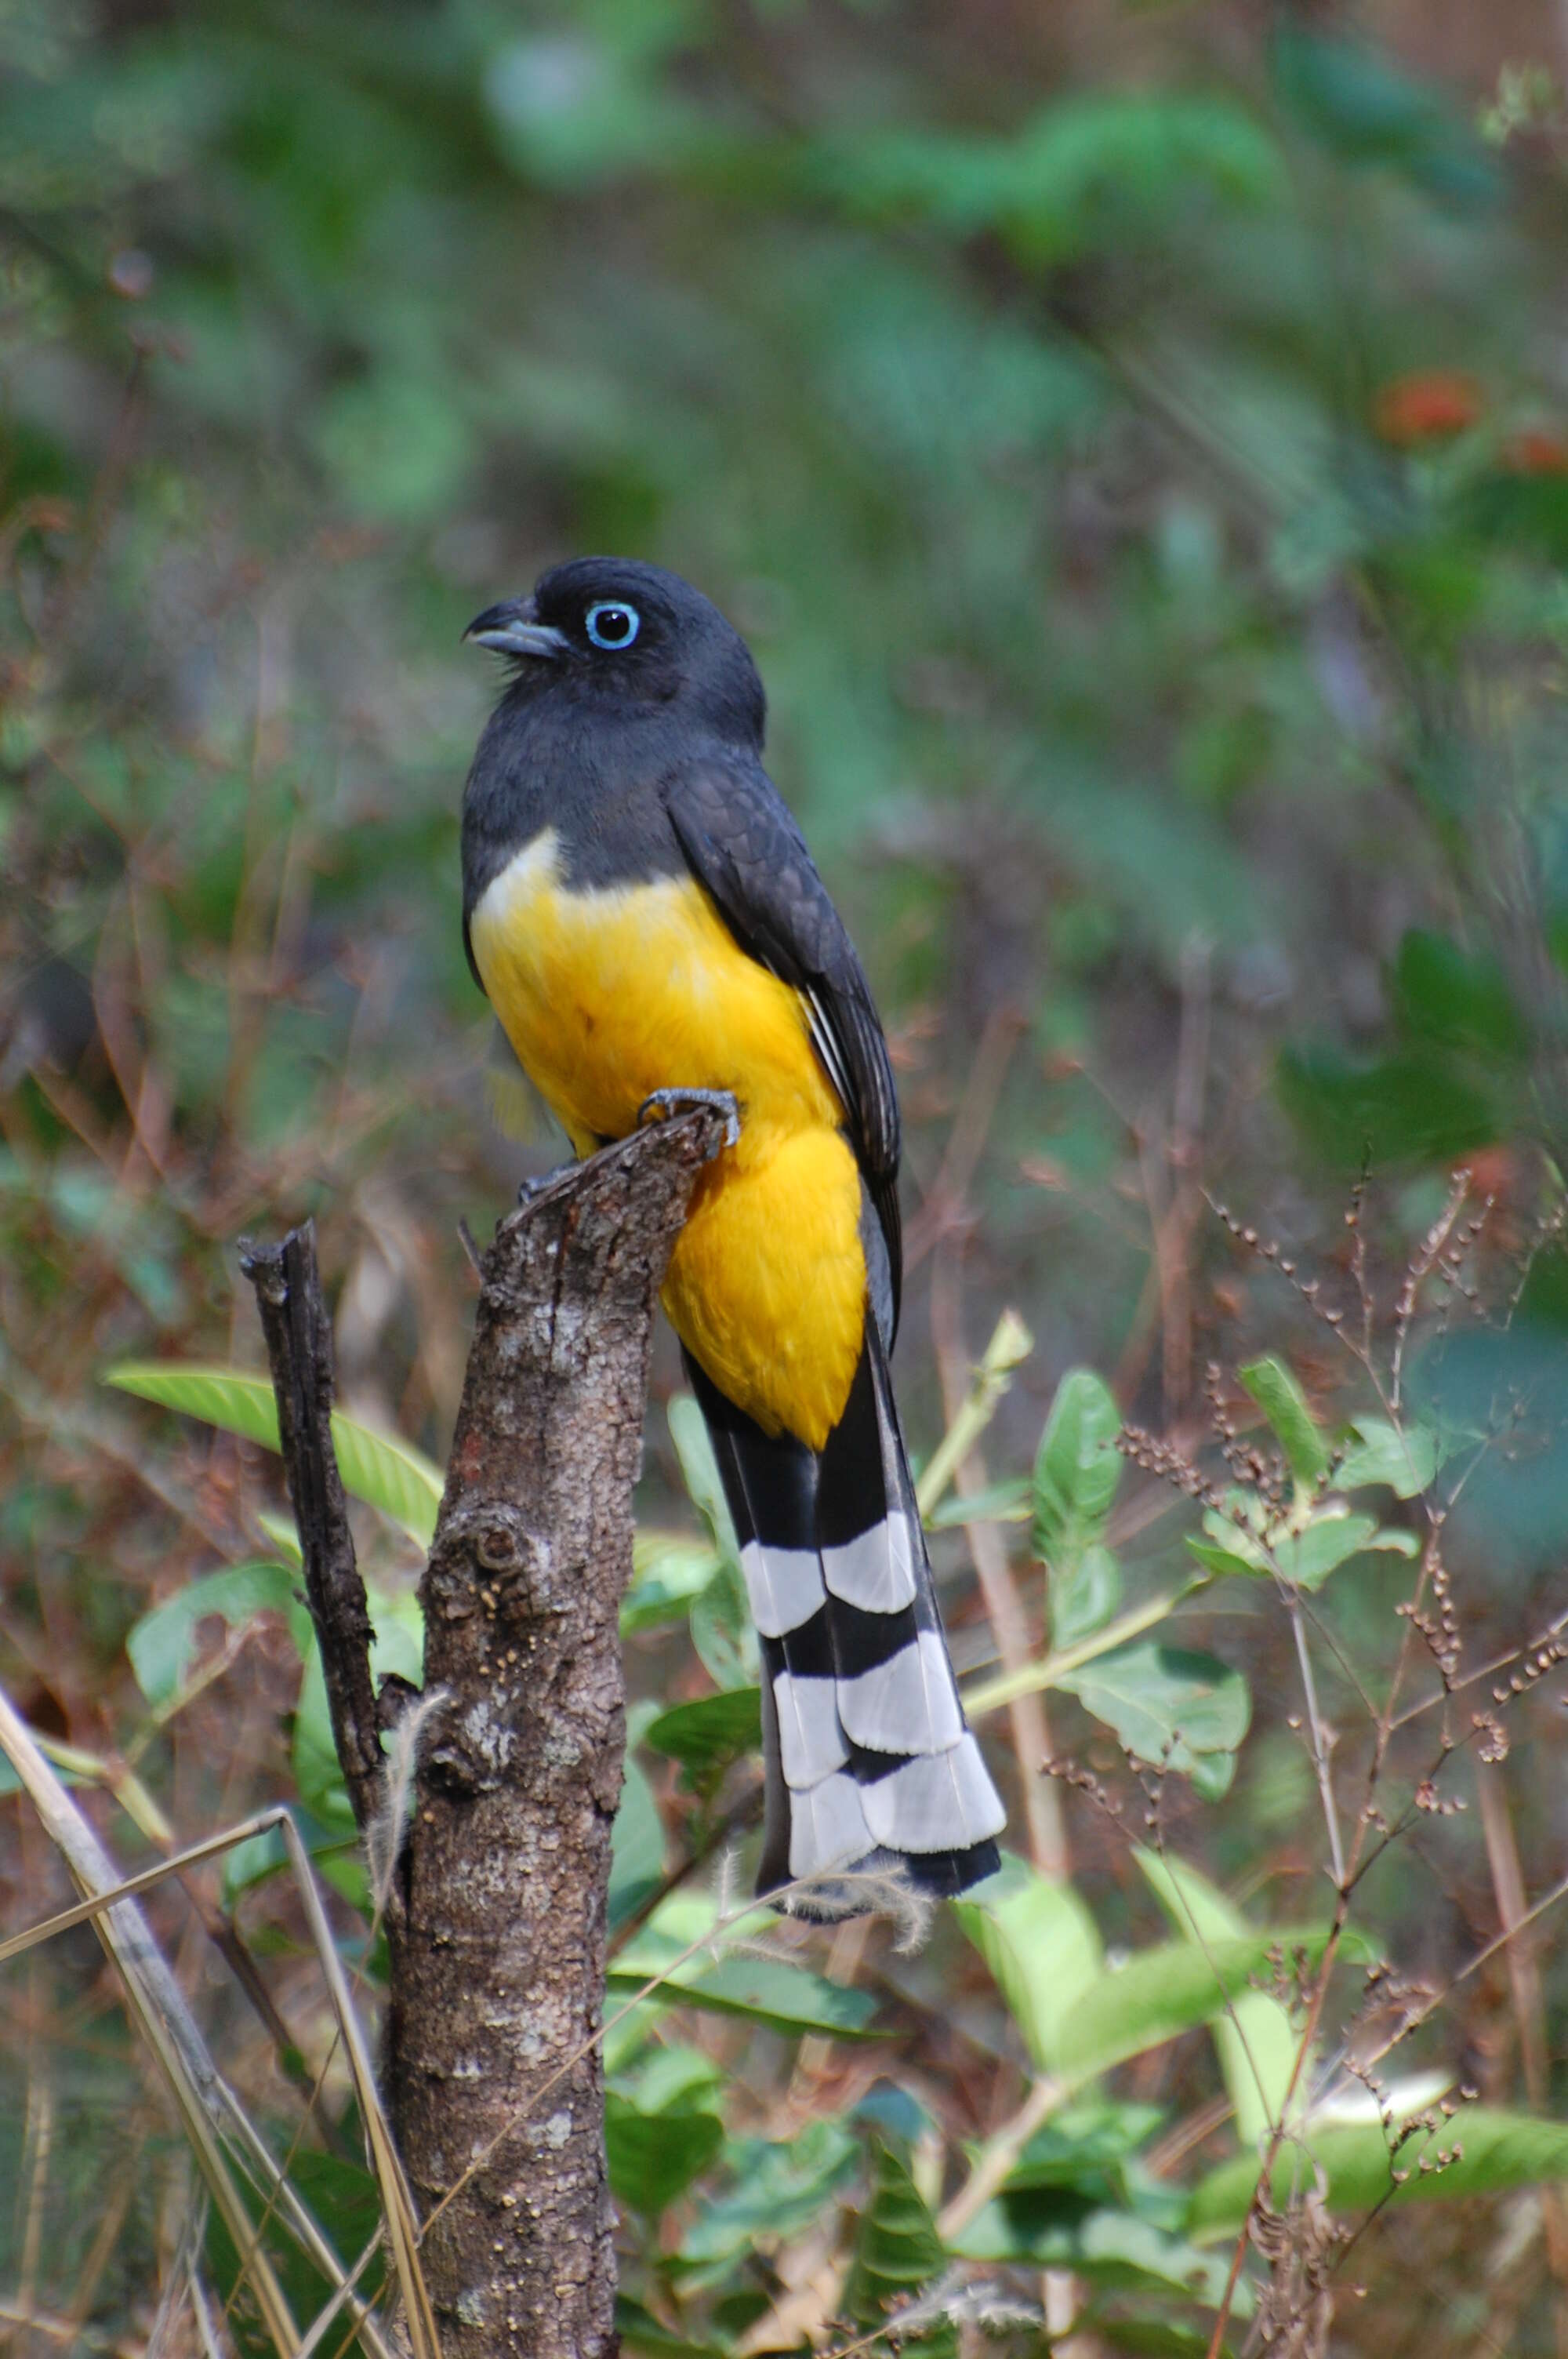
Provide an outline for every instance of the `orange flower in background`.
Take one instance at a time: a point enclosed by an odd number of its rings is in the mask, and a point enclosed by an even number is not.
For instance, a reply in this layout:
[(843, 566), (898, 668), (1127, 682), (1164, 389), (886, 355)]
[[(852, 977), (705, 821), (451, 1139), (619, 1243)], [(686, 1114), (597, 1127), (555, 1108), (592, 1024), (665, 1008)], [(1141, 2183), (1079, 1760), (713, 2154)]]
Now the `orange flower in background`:
[(1568, 475), (1568, 438), (1551, 429), (1538, 427), (1521, 429), (1505, 440), (1500, 454), (1502, 466), (1511, 473), (1527, 476), (1549, 477)]
[(1374, 429), (1382, 440), (1398, 448), (1411, 448), (1454, 436), (1476, 423), (1486, 406), (1481, 387), (1474, 378), (1460, 372), (1433, 370), (1411, 373), (1387, 382), (1375, 396), (1372, 415)]

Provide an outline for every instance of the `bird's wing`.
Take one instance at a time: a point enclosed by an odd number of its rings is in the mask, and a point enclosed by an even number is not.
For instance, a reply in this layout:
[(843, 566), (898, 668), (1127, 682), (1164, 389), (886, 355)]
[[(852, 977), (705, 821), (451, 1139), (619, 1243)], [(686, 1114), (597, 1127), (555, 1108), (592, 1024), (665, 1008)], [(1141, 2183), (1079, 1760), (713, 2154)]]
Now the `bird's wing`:
[(845, 1109), (847, 1129), (888, 1246), (895, 1319), (903, 1262), (896, 1181), (900, 1155), (900, 1116), (886, 1041), (863, 969), (792, 815), (761, 766), (740, 756), (715, 756), (682, 767), (665, 790), (667, 810), (687, 860), (744, 951), (803, 995), (816, 1053)]

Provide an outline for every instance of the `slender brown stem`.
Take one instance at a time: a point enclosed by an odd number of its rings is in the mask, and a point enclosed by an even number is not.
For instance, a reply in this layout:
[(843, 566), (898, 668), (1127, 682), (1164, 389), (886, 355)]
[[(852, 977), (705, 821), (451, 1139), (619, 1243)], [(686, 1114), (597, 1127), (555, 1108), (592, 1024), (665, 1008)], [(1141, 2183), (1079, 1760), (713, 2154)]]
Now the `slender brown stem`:
[(319, 1646), (336, 1749), (357, 1825), (363, 1831), (373, 1817), (379, 1801), (382, 1763), (379, 1720), (370, 1663), (372, 1627), (330, 1432), (334, 1375), (330, 1326), (321, 1292), (313, 1223), (308, 1223), (272, 1248), (241, 1243), (242, 1265), (255, 1291), (277, 1403), (284, 1464), (302, 1549), (307, 1595)]

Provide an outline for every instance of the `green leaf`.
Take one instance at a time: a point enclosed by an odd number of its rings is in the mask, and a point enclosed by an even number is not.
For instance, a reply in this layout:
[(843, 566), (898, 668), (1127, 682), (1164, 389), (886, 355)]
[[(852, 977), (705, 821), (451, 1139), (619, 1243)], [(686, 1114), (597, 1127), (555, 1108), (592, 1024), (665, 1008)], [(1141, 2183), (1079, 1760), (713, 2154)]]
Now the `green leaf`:
[(309, 432), (320, 460), (345, 501), (366, 516), (406, 529), (416, 529), (460, 503), (477, 453), (474, 429), (438, 374), (388, 365), (384, 358), (380, 367), (325, 390), (308, 412)]
[(1104, 1544), (1104, 1534), (1120, 1478), (1122, 1461), (1115, 1444), (1121, 1420), (1115, 1400), (1101, 1379), (1087, 1369), (1069, 1371), (1059, 1386), (1036, 1455), (1033, 1479), (1034, 1553), (1048, 1566), (1052, 1645), (1058, 1649), (1101, 1628), (1116, 1611), (1120, 1596), (1120, 1568), (1115, 1554)]
[[(1207, 2359), (1211, 2340), (1208, 2329), (1183, 2324), (1174, 2319), (1153, 2315), (1129, 2315), (1119, 2308), (1103, 2312), (1092, 2302), (1080, 2315), (1082, 2328), (1108, 2351), (1129, 2354), (1129, 2359)], [(1244, 2277), (1236, 2288), (1239, 2299), (1232, 2303), (1233, 2313), (1250, 2315), (1255, 2301)], [(1227, 2340), (1219, 2346), (1224, 2359), (1235, 2359), (1236, 2345)]]
[[(1529, 551), (1556, 569), (1568, 564), (1568, 485), (1560, 474), (1525, 474), (1499, 466), (1475, 476), (1454, 501), (1454, 520), (1465, 533), (1495, 542), (1517, 553)], [(1549, 906), (1544, 934), (1559, 965), (1564, 962), (1561, 908)], [(1487, 1021), (1484, 1010), (1472, 1008), (1470, 1016)], [(1517, 1063), (1519, 1052), (1515, 1049), (1511, 1060)]]
[(757, 1643), (735, 1537), (711, 1443), (699, 1406), (692, 1394), (676, 1394), (667, 1407), (668, 1424), (688, 1494), (708, 1528), (716, 1560), (710, 1577), (693, 1598), (689, 1612), (691, 1636), (700, 1659), (719, 1689), (738, 1690), (756, 1683), (759, 1669)]
[(1169, 234), (1170, 217), (1186, 205), (1219, 201), (1249, 210), (1278, 195), (1283, 184), (1281, 154), (1271, 136), (1251, 113), (1227, 98), (1203, 94), (1092, 92), (1056, 100), (1025, 128), (1017, 144), (1008, 205), (1019, 250), (1037, 264), (1105, 240), (1122, 245), (1136, 229), (1157, 238)]
[(1154, 2134), (1165, 2118), (1162, 2107), (1095, 2096), (1064, 2107), (1033, 2133), (1007, 2175), (1008, 2189), (1067, 2188), (1102, 2201), (1123, 2196), (1122, 2167)]
[(302, 1679), (294, 1715), (291, 1749), (291, 1766), (296, 1791), (303, 1808), (330, 1826), (336, 1826), (346, 1835), (355, 1824), (335, 1749), (326, 1683), (318, 1645), (311, 1643), (304, 1652)]
[(280, 1559), (298, 1571), (303, 1567), (303, 1556), (297, 1527), (291, 1516), (281, 1515), (270, 1510), (259, 1510), (255, 1519), (264, 1535), (278, 1551)]
[[(1238, 1535), (1236, 1545), (1222, 1545), (1198, 1539), (1195, 1535), (1185, 1535), (1184, 1545), (1193, 1557), (1208, 1571), (1221, 1577), (1244, 1577), (1255, 1579), (1267, 1576), (1271, 1568), (1260, 1555), (1257, 1558), (1240, 1552), (1242, 1542)], [(1209, 1523), (1211, 1511), (1205, 1516), (1206, 1527)]]
[[(351, 1826), (352, 1818), (333, 1743), (330, 1712), (319, 1647), (310, 1643), (304, 1651), (304, 1670), (294, 1723), (292, 1763), (297, 1790), (305, 1807), (327, 1822)], [(391, 1593), (367, 1587), (367, 1599), (373, 1624), (371, 1668), (376, 1680), (394, 1673), (417, 1687), (423, 1673), (423, 1619), (416, 1597), (411, 1591)]]
[(1223, 2015), (1228, 2004), (1245, 2001), (1252, 1993), (1252, 1978), (1270, 1973), (1271, 1950), (1302, 1953), (1311, 1962), (1320, 1957), (1328, 1937), (1326, 1928), (1287, 1929), (1211, 1941), (1201, 1948), (1190, 1941), (1161, 1944), (1139, 1952), (1118, 1971), (1106, 1973), (1067, 2012), (1063, 2033), (1071, 2080), (1076, 2086), (1129, 2058), (1162, 2045)]
[(724, 2125), (716, 2114), (698, 2108), (646, 2116), (611, 2090), (606, 2093), (605, 2130), (610, 2181), (617, 2201), (654, 2219), (713, 2161), (724, 2143)]
[(1505, 1126), (1487, 1090), (1452, 1058), (1438, 1050), (1409, 1050), (1364, 1065), (1332, 1048), (1292, 1048), (1281, 1052), (1277, 1086), (1286, 1112), (1304, 1139), (1327, 1163), (1343, 1169), (1359, 1169), (1368, 1150), (1379, 1168), (1415, 1161), (1444, 1164), (1498, 1139)]
[(1220, 201), (1248, 207), (1260, 203), (1281, 186), (1279, 150), (1253, 116), (1226, 99), (1096, 92), (1059, 99), (1008, 139), (940, 133), (927, 126), (865, 136), (824, 155), (823, 172), (850, 206), (876, 216), (914, 212), (962, 237), (988, 228), (1004, 235), (1031, 267), (1040, 267), (1099, 245), (1169, 236), (1172, 218), (1183, 207)]
[(218, 1616), (231, 1632), (243, 1628), (264, 1611), (287, 1612), (300, 1577), (291, 1567), (265, 1560), (232, 1566), (192, 1582), (138, 1619), (126, 1636), (126, 1651), (142, 1694), (155, 1710), (170, 1703), (186, 1684), (195, 1658), (198, 1627), (204, 1618)]
[(643, 1733), (643, 1743), (680, 1762), (691, 1784), (698, 1790), (711, 1792), (731, 1763), (761, 1747), (762, 1736), (760, 1690), (754, 1686), (730, 1689), (671, 1708), (653, 1721)]
[(1295, 1482), (1303, 1490), (1312, 1491), (1327, 1473), (1332, 1453), (1326, 1438), (1314, 1420), (1298, 1380), (1282, 1360), (1268, 1355), (1238, 1369), (1238, 1378), (1262, 1412), (1278, 1440)]
[(1440, 92), (1406, 73), (1385, 53), (1367, 43), (1285, 18), (1275, 30), (1271, 60), (1280, 95), (1308, 131), (1330, 150), (1349, 161), (1398, 168), (1419, 184), (1451, 201), (1487, 203), (1498, 192), (1498, 176), (1472, 133)]
[[(276, 1451), (280, 1448), (276, 1401), (269, 1378), (226, 1367), (168, 1363), (126, 1363), (106, 1372), (103, 1382)], [(429, 1545), (443, 1489), (442, 1473), (412, 1446), (395, 1437), (377, 1432), (334, 1410), (330, 1426), (344, 1488), (351, 1495), (381, 1510), (423, 1547)]]
[(611, 2188), (619, 2200), (655, 2219), (716, 2157), (724, 2142), (724, 2125), (718, 2108), (723, 2078), (710, 2060), (693, 2049), (673, 2046), (658, 2049), (638, 2071), (619, 2076), (606, 2097), (606, 2135)]
[(785, 2141), (735, 2139), (727, 2150), (735, 2182), (732, 2189), (706, 2206), (682, 2241), (681, 2258), (690, 2266), (711, 2267), (743, 2253), (770, 2253), (822, 2220), (838, 2191), (860, 2163), (860, 2142), (835, 2119), (809, 2120), (797, 2136)]
[[(771, 1960), (741, 1956), (726, 1957), (716, 1965), (699, 1956), (672, 1969), (657, 1995), (662, 2003), (691, 2005), (705, 2012), (735, 2017), (787, 2034), (814, 2034), (851, 2039), (881, 2037), (870, 2027), (878, 2004), (871, 1995), (845, 1988), (806, 1970)], [(623, 1999), (641, 1988), (657, 1968), (644, 1965), (648, 1951), (640, 1942), (635, 1951), (620, 1954), (611, 1966), (608, 1985)]]
[(633, 1539), (633, 1577), (619, 1613), (622, 1636), (681, 1619), (715, 1576), (722, 1560), (712, 1543), (687, 1534), (639, 1528)]
[(719, 1552), (738, 1564), (739, 1550), (709, 1435), (697, 1401), (690, 1393), (677, 1393), (670, 1398), (665, 1415), (687, 1493), (703, 1518)]
[(623, 181), (633, 173), (668, 175), (688, 160), (710, 134), (704, 113), (658, 67), (672, 38), (689, 37), (692, 20), (685, 8), (643, 7), (551, 27), (547, 19), (503, 19), (489, 50), (481, 88), (489, 130), (507, 164), (524, 179), (570, 194)]
[[(1387, 2140), (1378, 2123), (1305, 2126), (1307, 2155), (1324, 2169), (1328, 2183), (1328, 2204), (1336, 2211), (1359, 2211), (1382, 2201), (1460, 2201), (1522, 2187), (1568, 2181), (1568, 2124), (1489, 2108), (1463, 2107), (1433, 2135), (1417, 2134), (1390, 2162)], [(1188, 2234), (1205, 2239), (1233, 2234), (1245, 2219), (1260, 2173), (1256, 2158), (1242, 2155), (1210, 2173), (1194, 2190), (1188, 2214)], [(1294, 2143), (1277, 2158), (1273, 2180), (1274, 2201), (1282, 2203), (1309, 2165)], [(1462, 2147), (1462, 2158), (1443, 2170), (1420, 2169), (1421, 2159)], [(1410, 2173), (1401, 2184), (1393, 2181), (1396, 2169)]]
[(1052, 1648), (1064, 1649), (1100, 1629), (1114, 1616), (1120, 1601), (1122, 1585), (1119, 1560), (1110, 1549), (1098, 1544), (1086, 1548), (1065, 1579), (1054, 1573), (1049, 1586)]
[(1234, 1773), (1235, 1755), (1249, 1724), (1250, 1699), (1244, 1678), (1211, 1656), (1172, 1647), (1155, 1638), (1119, 1647), (1076, 1671), (1062, 1673), (1056, 1684), (1077, 1695), (1087, 1710), (1112, 1727), (1128, 1751), (1148, 1763), (1166, 1765), (1190, 1777), (1196, 1790), (1206, 1799), (1216, 1799), (1227, 1790)]
[(609, 1926), (612, 1931), (633, 1915), (664, 1880), (665, 1831), (648, 1777), (632, 1753), (630, 1735), (622, 1793), (612, 1830), (611, 1868), (608, 1901)]
[(379, 1433), (335, 1411), (330, 1424), (342, 1482), (349, 1494), (379, 1510), (426, 1549), (432, 1540), (444, 1484), (442, 1472), (410, 1445), (396, 1437)]
[(1302, 1531), (1282, 1537), (1273, 1546), (1281, 1578), (1298, 1587), (1310, 1591), (1319, 1588), (1333, 1571), (1369, 1546), (1377, 1546), (1377, 1527), (1372, 1516), (1347, 1513), (1341, 1508), (1330, 1508), (1314, 1515)]
[(1368, 1549), (1413, 1557), (1420, 1546), (1413, 1533), (1378, 1526), (1371, 1516), (1351, 1512), (1342, 1500), (1328, 1499), (1314, 1509), (1304, 1523), (1292, 1529), (1287, 1521), (1270, 1534), (1245, 1530), (1217, 1510), (1206, 1510), (1203, 1527), (1214, 1538), (1206, 1542), (1187, 1535), (1184, 1545), (1199, 1562), (1215, 1573), (1260, 1578), (1278, 1577), (1307, 1592), (1318, 1590), (1336, 1569)]
[(1273, 44), (1272, 61), (1281, 94), (1303, 123), (1340, 153), (1388, 161), (1405, 156), (1447, 117), (1439, 96), (1366, 42), (1292, 27), (1281, 27)]
[(654, 2049), (642, 2062), (612, 2077), (611, 2084), (647, 2116), (676, 2107), (705, 2104), (716, 2108), (720, 2104), (726, 2083), (724, 2070), (697, 2047), (670, 2041)]
[(1400, 941), (1392, 976), (1394, 1012), (1409, 1037), (1466, 1051), (1490, 1060), (1517, 1060), (1529, 1054), (1530, 1033), (1496, 960), (1470, 957), (1448, 938), (1418, 929), (1407, 931)]
[[(984, 2207), (953, 2242), (951, 2251), (961, 2258), (989, 2263), (1012, 2262), (1068, 2270), (1103, 2287), (1176, 2294), (1212, 2309), (1220, 2303), (1228, 2272), (1228, 2256), (1209, 2256), (1122, 2207), (1087, 2206), (1044, 2190), (1005, 2190)], [(1251, 2300), (1243, 2282), (1238, 2314), (1244, 2314)]]
[(1020, 1476), (1001, 1479), (968, 1496), (950, 1495), (941, 1501), (925, 1519), (928, 1530), (936, 1531), (984, 1522), (1023, 1522), (1031, 1514), (1032, 1486), (1026, 1478)]
[[(871, 2147), (872, 2177), (870, 2196), (861, 2212), (859, 2234), (842, 2301), (849, 2319), (864, 2330), (885, 2323), (894, 2309), (910, 2303), (941, 2276), (947, 2259), (930, 2211), (914, 2183), (908, 2166), (890, 2145), (876, 2139)], [(957, 2350), (955, 2321), (944, 2316), (900, 2343), (902, 2348), (935, 2354), (954, 2354)]]
[(1351, 1430), (1357, 1440), (1346, 1449), (1335, 1476), (1336, 1484), (1346, 1490), (1377, 1485), (1390, 1489), (1397, 1497), (1409, 1498), (1425, 1492), (1434, 1478), (1439, 1462), (1438, 1440), (1430, 1429), (1414, 1424), (1400, 1428), (1383, 1419), (1367, 1418), (1352, 1420)]
[(270, 1379), (225, 1366), (172, 1363), (124, 1363), (105, 1372), (104, 1383), (277, 1451), (279, 1444), (276, 1406)]
[[(341, 2262), (351, 2267), (357, 2254), (374, 2240), (382, 2216), (375, 2176), (359, 2159), (301, 2147), (290, 2158), (290, 2181), (322, 2227)], [(331, 2296), (329, 2283), (294, 2241), (273, 2234), (265, 2247), (297, 2318), (317, 2316)], [(208, 2215), (205, 2258), (218, 2299), (227, 2307), (238, 2300), (239, 2315), (244, 2315), (243, 2282), (232, 2240), (215, 2205)], [(384, 2256), (377, 2251), (358, 2283), (373, 2300), (385, 2280)], [(254, 2312), (248, 2323), (256, 2338), (251, 2343), (243, 2330), (233, 2337), (241, 2351), (260, 2352), (275, 2347), (262, 2337)], [(244, 2188), (244, 2200), (254, 2217), (259, 2212), (260, 2200), (253, 2189)]]
[(1419, 1553), (1420, 1542), (1415, 1534), (1401, 1529), (1377, 1527), (1370, 1516), (1325, 1512), (1315, 1515), (1303, 1531), (1276, 1547), (1276, 1552), (1283, 1578), (1308, 1592), (1320, 1587), (1331, 1572), (1357, 1554), (1368, 1552), (1393, 1553), (1409, 1559)]
[(1035, 2065), (1061, 2076), (1071, 2071), (1073, 2060), (1064, 2034), (1066, 2020), (1075, 2002), (1094, 1984), (1103, 1972), (1103, 1952), (1094, 1920), (1069, 1882), (1049, 1879), (1015, 1854), (1003, 1854), (1001, 1868), (953, 1907), (958, 1923), (984, 1957)]
[(1060, 1382), (1037, 1451), (1033, 1475), (1034, 1553), (1054, 1571), (1071, 1569), (1087, 1548), (1101, 1542), (1121, 1475), (1122, 1460), (1115, 1445), (1122, 1422), (1115, 1399), (1102, 1380), (1090, 1370), (1071, 1369)]
[(690, 1604), (689, 1625), (693, 1645), (707, 1671), (721, 1690), (737, 1690), (753, 1687), (759, 1676), (760, 1657), (744, 1577), (736, 1558), (721, 1554), (712, 1577)]
[[(633, 1995), (646, 1982), (661, 1976), (657, 1995), (663, 2005), (691, 2004), (708, 2011), (739, 2017), (786, 2032), (816, 2032), (848, 2038), (871, 2037), (870, 2024), (878, 2006), (871, 1995), (839, 1985), (794, 1964), (731, 1949), (717, 1960), (708, 1946), (682, 1954), (715, 1929), (717, 1909), (710, 1897), (684, 1891), (669, 1898), (611, 1963), (609, 1983), (621, 1999)], [(759, 1908), (715, 1938), (732, 1944), (767, 1930), (769, 1919)]]
[(664, 2328), (645, 2308), (624, 2292), (619, 2292), (615, 2303), (615, 2329), (622, 2349), (643, 2355), (643, 2359), (730, 2359), (729, 2350), (717, 2343), (697, 2342)]
[(1212, 1546), (1189, 1538), (1187, 1547), (1210, 1571), (1269, 1578), (1273, 1571), (1268, 1538), (1288, 1537), (1297, 1526), (1292, 1515), (1277, 1516), (1261, 1495), (1234, 1485), (1226, 1492), (1222, 1507), (1205, 1509), (1202, 1526)]
[[(1236, 1994), (1230, 2011), (1213, 2019), (1214, 2038), (1242, 2145), (1255, 2149), (1258, 2139), (1280, 2117), (1300, 2044), (1286, 2007), (1264, 1991)], [(1252, 1939), (1255, 1930), (1240, 1911), (1192, 1867), (1139, 1845), (1133, 1854), (1172, 1926), (1180, 1936), (1201, 1948)], [(1287, 1953), (1292, 1942), (1281, 1940)]]

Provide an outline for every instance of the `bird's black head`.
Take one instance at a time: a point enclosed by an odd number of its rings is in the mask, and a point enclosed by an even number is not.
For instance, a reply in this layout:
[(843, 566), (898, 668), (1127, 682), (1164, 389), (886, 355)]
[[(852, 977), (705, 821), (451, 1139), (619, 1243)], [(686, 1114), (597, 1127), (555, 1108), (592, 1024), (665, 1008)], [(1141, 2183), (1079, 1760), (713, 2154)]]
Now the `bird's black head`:
[(765, 692), (746, 643), (711, 603), (681, 577), (635, 560), (589, 556), (564, 563), (543, 574), (531, 596), (490, 607), (469, 626), (464, 639), (494, 649), (512, 660), (516, 675), (511, 695), (529, 701), (561, 693), (628, 710), (674, 706), (729, 741), (760, 747), (765, 717)]

